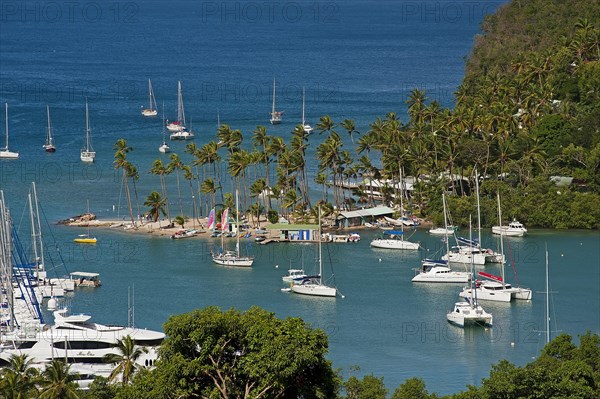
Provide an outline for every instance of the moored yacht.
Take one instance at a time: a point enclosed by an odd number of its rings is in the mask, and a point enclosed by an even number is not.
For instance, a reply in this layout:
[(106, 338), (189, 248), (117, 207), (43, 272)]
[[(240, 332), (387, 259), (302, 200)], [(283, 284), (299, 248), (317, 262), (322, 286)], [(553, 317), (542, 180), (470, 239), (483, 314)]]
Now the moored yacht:
[(414, 276), (411, 282), (440, 283), (466, 283), (470, 281), (471, 277), (471, 273), (468, 272), (454, 271), (447, 266), (447, 262), (439, 260), (423, 259), (421, 269), (417, 269), (419, 273)]
[(514, 219), (506, 226), (492, 226), (492, 233), (494, 234), (515, 237), (521, 237), (527, 234), (527, 230), (522, 223)]

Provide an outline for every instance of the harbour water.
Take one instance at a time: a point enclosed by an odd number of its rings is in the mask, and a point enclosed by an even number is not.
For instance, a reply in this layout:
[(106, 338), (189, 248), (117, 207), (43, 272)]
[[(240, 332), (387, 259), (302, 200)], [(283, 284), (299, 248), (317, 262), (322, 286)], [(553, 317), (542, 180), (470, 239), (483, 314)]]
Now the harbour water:
[[(257, 124), (268, 124), (273, 76), (279, 81), (278, 108), (285, 110), (284, 124), (268, 127), (268, 133), (286, 137), (300, 119), (302, 85), (307, 89), (307, 117), (313, 127), (323, 113), (337, 120), (355, 118), (358, 131), (366, 131), (375, 117), (393, 111), (405, 115), (405, 98), (414, 87), (424, 88), (445, 106), (452, 104), (452, 93), (463, 77), (463, 57), (467, 55), (484, 12), (492, 12), (501, 1), (405, 2), (370, 1), (261, 3), (172, 1), (118, 2), (14, 2), (0, 1), (0, 100), (9, 102), (10, 148), (21, 153), (19, 161), (0, 161), (0, 188), (6, 193), (15, 225), (27, 239), (26, 195), (31, 181), (36, 181), (43, 210), (50, 223), (84, 212), (89, 198), (92, 211), (102, 218), (122, 217), (123, 210), (112, 211), (119, 202), (121, 177), (112, 169), (113, 143), (123, 136), (135, 150), (128, 157), (139, 168), (139, 197), (159, 188), (159, 179), (146, 173), (159, 154), (161, 118), (141, 118), (140, 107), (147, 102), (147, 79), (151, 77), (160, 109), (164, 101), (167, 119), (175, 115), (177, 81), (182, 80), (186, 114), (192, 118), (198, 146), (214, 138), (217, 117), (244, 133), (245, 142), (250, 142), (250, 132)], [(173, 240), (112, 230), (97, 231), (97, 246), (76, 246), (71, 239), (82, 231), (53, 224), (54, 239), (45, 231), (46, 243), (57, 242), (69, 270), (101, 272), (103, 287), (93, 290), (78, 290), (70, 300), (74, 311), (90, 312), (99, 322), (125, 324), (128, 320), (128, 291), (135, 291), (135, 325), (159, 330), (169, 316), (209, 305), (245, 309), (256, 304), (284, 317), (300, 317), (330, 334), (330, 359), (348, 375), (350, 367), (359, 364), (362, 373), (380, 375), (391, 390), (412, 375), (424, 378), (430, 391), (452, 393), (485, 377), (491, 365), (504, 358), (521, 365), (531, 360), (543, 346), (544, 314), (544, 245), (549, 247), (553, 310), (553, 329), (576, 335), (587, 331), (600, 332), (600, 235), (596, 232), (531, 230), (529, 237), (509, 240), (521, 284), (534, 290), (532, 303), (488, 304), (485, 309), (494, 313), (494, 328), (465, 330), (448, 325), (444, 317), (458, 299), (459, 285), (414, 285), (410, 281), (420, 257), (429, 256), (442, 244), (419, 229), (415, 236), (429, 252), (396, 252), (372, 250), (368, 245), (375, 232), (361, 231), (362, 241), (356, 244), (333, 244), (323, 247), (327, 275), (331, 258), (337, 285), (346, 298), (318, 299), (282, 293), (281, 277), (291, 263), (314, 267), (315, 245), (293, 244), (252, 245), (257, 259), (251, 271), (213, 266), (208, 255), (215, 242), (209, 239)], [(83, 166), (78, 158), (85, 134), (85, 96), (89, 100), (96, 164)], [(57, 150), (54, 154), (43, 153), (46, 121), (45, 104), (50, 105)], [(185, 143), (173, 143), (171, 148), (189, 162), (183, 151)], [(169, 192), (176, 193), (175, 179), (169, 179)], [(191, 194), (185, 194), (184, 206), (190, 210)], [(508, 280), (514, 283), (512, 268), (507, 266)], [(309, 153), (320, 136), (314, 134)], [(498, 274), (496, 265), (484, 269)], [(494, 238), (483, 235), (495, 248)]]

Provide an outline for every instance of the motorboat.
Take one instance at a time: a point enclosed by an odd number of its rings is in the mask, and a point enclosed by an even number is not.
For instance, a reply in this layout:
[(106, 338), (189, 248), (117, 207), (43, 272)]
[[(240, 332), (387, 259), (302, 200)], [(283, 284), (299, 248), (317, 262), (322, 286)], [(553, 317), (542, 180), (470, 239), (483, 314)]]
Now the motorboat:
[(440, 260), (425, 259), (421, 262), (422, 264), (421, 269), (417, 269), (418, 273), (413, 277), (412, 282), (437, 283), (467, 283), (472, 279), (472, 274), (469, 272), (454, 271), (448, 267), (448, 262)]
[(492, 226), (492, 233), (497, 235), (501, 235), (513, 237), (522, 237), (527, 234), (527, 230), (522, 223), (514, 219), (506, 226)]

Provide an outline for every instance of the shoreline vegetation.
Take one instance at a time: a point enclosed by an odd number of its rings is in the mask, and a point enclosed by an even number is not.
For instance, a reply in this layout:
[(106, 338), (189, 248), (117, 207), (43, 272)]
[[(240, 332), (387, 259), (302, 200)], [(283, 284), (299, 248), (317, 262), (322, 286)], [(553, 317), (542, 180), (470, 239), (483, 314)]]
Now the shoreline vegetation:
[[(133, 150), (123, 138), (115, 143), (114, 168), (123, 172), (122, 186), (125, 192), (131, 224), (137, 225), (136, 215), (150, 215), (156, 222), (162, 215), (172, 221), (195, 217), (216, 208), (217, 218), (224, 208), (234, 209), (233, 192), (239, 192), (241, 212), (253, 219), (261, 217), (276, 221), (281, 215), (291, 223), (301, 223), (316, 219), (317, 205), (328, 215), (381, 203), (398, 209), (396, 217), (412, 215), (437, 225), (442, 223), (441, 193), (447, 192), (449, 210), (455, 224), (465, 226), (475, 207), (475, 180), (480, 179), (482, 226), (488, 227), (496, 221), (496, 192), (502, 196), (503, 214), (533, 228), (573, 229), (600, 229), (600, 18), (590, 2), (576, 1), (567, 3), (532, 0), (527, 2), (515, 1), (501, 7), (496, 15), (485, 18), (483, 36), (478, 37), (464, 80), (456, 92), (454, 109), (447, 109), (418, 89), (414, 89), (407, 100), (408, 119), (403, 121), (393, 112), (377, 118), (365, 133), (357, 131), (353, 120), (334, 121), (329, 115), (322, 116), (311, 135), (298, 124), (287, 138), (269, 135), (265, 126), (257, 126), (249, 135), (222, 123), (218, 128), (215, 139), (201, 146), (189, 142), (185, 148), (187, 163), (177, 153), (171, 153), (167, 161), (159, 158), (151, 165), (133, 165), (128, 155)], [(498, 40), (516, 26), (514, 20), (528, 22), (517, 31), (546, 38), (535, 45), (524, 48)], [(141, 201), (136, 185), (141, 174), (149, 173), (160, 178), (160, 186)], [(309, 194), (309, 187), (321, 187), (319, 200)], [(307, 173), (307, 165), (319, 166), (314, 178)], [(541, 13), (549, 15), (547, 19), (534, 18)], [(194, 202), (182, 201), (182, 192)], [(405, 210), (399, 210), (402, 195)]]

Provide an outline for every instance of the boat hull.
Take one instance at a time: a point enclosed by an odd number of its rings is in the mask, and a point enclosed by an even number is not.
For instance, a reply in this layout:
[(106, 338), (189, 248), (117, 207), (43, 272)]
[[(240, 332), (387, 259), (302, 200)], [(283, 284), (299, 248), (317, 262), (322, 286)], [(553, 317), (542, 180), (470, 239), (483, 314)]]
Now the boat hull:
[(493, 326), (493, 316), (486, 312), (480, 305), (472, 306), (466, 302), (457, 302), (453, 311), (447, 313), (447, 321), (460, 327), (471, 326)]
[(335, 297), (337, 293), (337, 289), (332, 287), (324, 286), (326, 285), (310, 284), (304, 284), (300, 285), (293, 285), (290, 287), (292, 292), (303, 295), (315, 296), (326, 297)]
[(153, 109), (145, 109), (140, 113), (144, 116), (149, 117), (153, 116), (157, 116), (158, 113), (157, 110)]
[(76, 243), (89, 244), (93, 244), (97, 243), (97, 239), (95, 238), (75, 238), (74, 241)]
[(254, 259), (247, 257), (228, 257), (224, 256), (214, 255), (212, 259), (214, 263), (225, 266), (240, 267), (251, 267), (253, 263)]
[(17, 159), (19, 158), (19, 154), (18, 152), (14, 152), (7, 150), (4, 150), (0, 151), (0, 158), (5, 159)]
[(170, 140), (190, 140), (194, 138), (194, 134), (190, 132), (182, 131), (177, 131), (179, 132), (172, 133), (170, 136)]
[(501, 302), (511, 302), (512, 298), (512, 293), (508, 290), (490, 290), (479, 288), (475, 289), (474, 293), (471, 288), (467, 288), (458, 294), (460, 297), (468, 299), (469, 298), (475, 297), (479, 300)]
[(419, 243), (415, 243), (407, 241), (392, 239), (375, 239), (369, 244), (375, 248), (389, 249), (406, 250), (419, 250)]
[(429, 271), (420, 273), (413, 277), (412, 282), (433, 283), (468, 283), (471, 279), (471, 273), (463, 272), (449, 271), (450, 269), (444, 267), (438, 268), (434, 267)]
[(513, 237), (522, 237), (526, 235), (527, 231), (526, 229), (520, 229), (512, 228), (504, 226), (493, 226), (492, 229), (492, 233), (497, 235), (501, 235)]
[(96, 153), (95, 152), (87, 151), (82, 151), (80, 155), (80, 158), (82, 162), (92, 163), (94, 162)]

